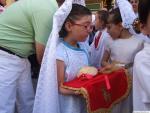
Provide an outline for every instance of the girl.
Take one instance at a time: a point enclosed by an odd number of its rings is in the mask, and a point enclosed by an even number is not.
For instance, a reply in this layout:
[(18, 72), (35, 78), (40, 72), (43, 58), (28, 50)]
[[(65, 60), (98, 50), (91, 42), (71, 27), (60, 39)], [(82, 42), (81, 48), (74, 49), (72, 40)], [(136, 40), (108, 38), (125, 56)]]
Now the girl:
[(88, 65), (88, 52), (85, 48), (84, 44), (78, 42), (84, 42), (88, 36), (91, 31), (92, 31), (92, 27), (91, 22), (92, 24), (92, 18), (90, 10), (83, 6), (75, 4), (73, 4), (72, 9), (69, 15), (64, 23), (62, 28), (60, 32), (60, 37), (62, 38), (56, 50), (56, 59), (57, 71), (58, 85), (59, 95), (60, 109), (61, 113), (86, 113), (86, 108), (85, 103), (82, 97), (79, 96), (78, 92), (72, 91), (74, 90), (69, 90), (62, 87), (62, 84), (65, 82), (73, 80), (76, 76), (80, 68)]
[(139, 0), (129, 0), (129, 1), (131, 4), (133, 8), (135, 14), (138, 18), (138, 6)]
[[(85, 4), (84, 0), (65, 0), (64, 2), (54, 15), (53, 20), (53, 28), (48, 40), (41, 67), (36, 93), (34, 104), (33, 113), (84, 113), (84, 109), (86, 113), (86, 111), (84, 107), (84, 101), (82, 105), (82, 100), (83, 100), (77, 93), (71, 90), (67, 90), (62, 88), (61, 85), (63, 82), (66, 82), (75, 78), (76, 74), (76, 68), (80, 67), (81, 66), (88, 65), (88, 59), (82, 48), (83, 46), (79, 44), (78, 45), (78, 41), (84, 41), (91, 30), (91, 13), (88, 9), (83, 6), (80, 6)], [(81, 5), (75, 5), (71, 5), (74, 3), (81, 4)], [(59, 40), (60, 38), (59, 33), (60, 31), (60, 34), (63, 39)], [(82, 59), (77, 61), (78, 58), (82, 58)], [(82, 56), (77, 56), (80, 54)], [(66, 54), (68, 56), (65, 58)], [(74, 63), (73, 59), (75, 59)], [(64, 32), (61, 31), (66, 31)], [(57, 73), (58, 70), (58, 74)]]
[[(109, 38), (106, 44), (106, 49), (104, 53), (104, 56), (102, 62), (102, 66), (111, 68), (114, 64), (112, 63), (114, 63), (117, 65), (123, 65), (131, 70), (132, 68), (131, 69), (133, 62), (134, 58), (136, 54), (139, 50), (141, 50), (143, 44), (141, 40), (139, 40), (129, 33), (128, 29), (127, 29), (122, 26), (122, 19), (119, 8), (116, 8), (111, 11), (109, 15), (107, 29), (108, 32), (112, 38), (112, 40)], [(127, 99), (123, 101), (114, 108), (113, 111), (115, 113), (132, 113), (132, 101), (131, 94)], [(133, 72), (129, 73), (132, 74), (132, 73)]]
[(96, 14), (95, 29), (96, 27), (97, 32), (94, 38), (94, 40), (91, 45), (90, 48), (90, 61), (91, 65), (97, 67), (97, 68), (101, 67), (101, 61), (103, 56), (104, 50), (104, 45), (105, 45), (104, 43), (106, 39), (106, 38), (110, 37), (107, 32), (106, 29), (107, 20), (108, 16), (108, 12), (104, 10), (100, 10), (102, 11), (98, 11)]
[[(133, 107), (134, 111), (150, 111), (150, 97), (149, 99), (150, 93), (150, 83), (149, 85), (150, 77), (150, 43), (148, 42), (147, 41), (144, 45), (144, 49), (137, 54), (134, 61), (133, 72)], [(141, 25), (141, 30), (144, 35), (150, 36), (150, 0), (140, 0), (139, 3), (139, 17)]]

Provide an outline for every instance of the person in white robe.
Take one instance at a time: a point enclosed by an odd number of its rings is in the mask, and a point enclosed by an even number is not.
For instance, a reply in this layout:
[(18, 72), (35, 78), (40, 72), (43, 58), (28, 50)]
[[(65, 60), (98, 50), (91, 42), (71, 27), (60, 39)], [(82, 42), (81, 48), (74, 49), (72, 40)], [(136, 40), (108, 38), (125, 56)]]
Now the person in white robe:
[[(136, 17), (131, 5), (127, 0), (116, 0), (116, 3), (119, 8), (120, 9), (113, 9), (110, 13), (110, 15), (108, 19), (108, 27), (107, 25), (108, 32), (113, 39), (114, 40), (109, 39), (106, 44), (106, 48), (103, 59), (102, 64), (102, 66), (111, 66), (112, 63), (116, 63), (118, 66), (122, 64), (124, 64), (124, 66), (129, 65), (130, 65), (130, 67), (128, 67), (132, 78), (132, 66), (134, 59), (135, 55), (142, 49), (143, 45), (143, 41), (137, 39), (135, 35), (134, 36), (130, 30), (131, 29), (132, 31), (132, 24), (134, 20)], [(133, 108), (132, 103), (132, 90), (131, 90), (129, 95), (128, 98), (127, 98), (118, 104), (113, 108), (112, 113), (132, 113)]]
[[(62, 27), (72, 8), (72, 4), (75, 3), (83, 5), (85, 5), (85, 4), (84, 0), (65, 0), (64, 2), (59, 9), (58, 9), (53, 18), (53, 28), (48, 41), (44, 55), (44, 56), (41, 67), (38, 83), (37, 88), (34, 105), (33, 112), (34, 113), (78, 113), (78, 110), (80, 109), (76, 108), (80, 103), (78, 105), (70, 103), (72, 102), (75, 102), (73, 98), (71, 96), (65, 100), (65, 98), (61, 98), (61, 97), (58, 91), (57, 74), (56, 61), (56, 57), (58, 60), (58, 58), (62, 59), (63, 58), (61, 52), (60, 54), (56, 53), (57, 51), (58, 50), (62, 52), (60, 48), (59, 50), (59, 46), (63, 46), (61, 45), (63, 44), (59, 45), (59, 33)], [(66, 46), (62, 45), (67, 49), (67, 53), (72, 54), (71, 49), (70, 49)], [(81, 54), (83, 54), (82, 58), (86, 58), (87, 59), (85, 54), (82, 51)], [(82, 66), (83, 64), (87, 65), (87, 60), (84, 62), (82, 62)], [(84, 110), (86, 109), (82, 109), (79, 113), (84, 113)], [(70, 71), (70, 69), (67, 69), (69, 72), (69, 74), (73, 72)], [(69, 106), (68, 104), (66, 105), (65, 103), (68, 103), (70, 100), (70, 102)], [(67, 77), (67, 80), (71, 80), (71, 79)], [(64, 102), (64, 103), (64, 105), (59, 103)], [(80, 55), (79, 51), (76, 52)], [(63, 109), (62, 105), (65, 108)], [(76, 103), (78, 101), (77, 99)], [(83, 103), (82, 106), (84, 105)]]
[(101, 68), (101, 63), (104, 52), (105, 42), (107, 38), (110, 38), (110, 36), (107, 32), (106, 25), (107, 24), (108, 12), (103, 10), (99, 10), (101, 11), (97, 11), (96, 15), (95, 28), (95, 29), (99, 31), (96, 32), (96, 34), (92, 43), (90, 46), (89, 52), (90, 54), (90, 63), (93, 67), (94, 66), (98, 68)]
[[(150, 83), (149, 85), (150, 79), (150, 43), (148, 42), (147, 41), (144, 45), (144, 49), (137, 54), (134, 61), (133, 72), (133, 108), (135, 112), (138, 111), (150, 111)], [(150, 36), (150, 0), (143, 0), (139, 1), (139, 16), (141, 27), (141, 32), (145, 35)], [(150, 37), (149, 40), (150, 42)]]

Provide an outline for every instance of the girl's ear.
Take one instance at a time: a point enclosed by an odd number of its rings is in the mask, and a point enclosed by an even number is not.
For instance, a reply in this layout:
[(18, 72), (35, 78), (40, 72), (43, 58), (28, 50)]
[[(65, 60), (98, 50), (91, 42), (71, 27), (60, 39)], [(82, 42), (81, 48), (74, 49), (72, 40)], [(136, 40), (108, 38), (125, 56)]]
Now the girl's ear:
[(118, 26), (121, 28), (123, 28), (122, 23), (121, 21), (119, 24), (118, 22)]
[(69, 32), (72, 30), (72, 24), (70, 22), (66, 22), (65, 25), (66, 31)]

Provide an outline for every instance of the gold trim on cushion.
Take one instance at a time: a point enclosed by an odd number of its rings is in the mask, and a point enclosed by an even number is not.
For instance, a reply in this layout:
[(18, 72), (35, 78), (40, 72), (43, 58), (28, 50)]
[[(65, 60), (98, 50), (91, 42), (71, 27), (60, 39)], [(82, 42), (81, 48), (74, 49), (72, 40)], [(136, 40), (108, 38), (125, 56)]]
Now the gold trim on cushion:
[[(90, 113), (111, 113), (113, 107), (118, 103), (127, 97), (129, 97), (127, 96), (131, 93), (130, 92), (132, 85), (132, 77), (133, 76), (129, 75), (129, 73), (127, 69), (124, 69), (125, 72), (127, 77), (128, 87), (128, 88), (125, 94), (120, 98), (113, 102), (111, 106), (107, 109), (108, 108), (104, 109), (101, 108), (95, 111), (91, 111), (90, 107), (89, 96), (86, 89), (82, 87), (80, 88), (75, 88), (67, 86), (62, 85), (63, 88), (64, 86), (64, 88), (73, 90), (78, 91), (81, 93), (86, 100), (87, 106), (87, 112)], [(109, 73), (114, 72), (112, 71), (116, 71), (121, 68), (114, 68), (113, 70), (109, 71)]]

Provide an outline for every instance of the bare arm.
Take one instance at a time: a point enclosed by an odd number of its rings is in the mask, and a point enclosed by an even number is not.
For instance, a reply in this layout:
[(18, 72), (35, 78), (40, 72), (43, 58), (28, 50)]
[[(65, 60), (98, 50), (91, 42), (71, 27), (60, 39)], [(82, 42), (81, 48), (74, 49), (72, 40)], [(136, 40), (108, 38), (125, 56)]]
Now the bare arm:
[(45, 45), (41, 44), (37, 42), (35, 44), (36, 51), (36, 55), (38, 63), (41, 64), (44, 52), (45, 48)]
[(66, 95), (77, 95), (79, 94), (75, 91), (63, 88), (62, 85), (64, 83), (65, 77), (65, 66), (64, 62), (60, 60), (56, 60), (57, 68), (57, 74), (58, 84), (58, 88), (60, 93)]

